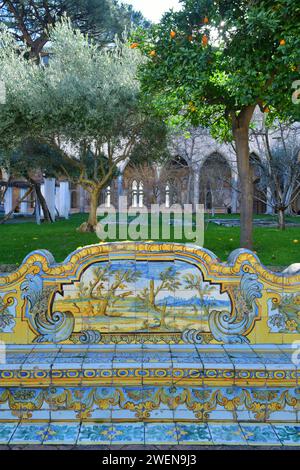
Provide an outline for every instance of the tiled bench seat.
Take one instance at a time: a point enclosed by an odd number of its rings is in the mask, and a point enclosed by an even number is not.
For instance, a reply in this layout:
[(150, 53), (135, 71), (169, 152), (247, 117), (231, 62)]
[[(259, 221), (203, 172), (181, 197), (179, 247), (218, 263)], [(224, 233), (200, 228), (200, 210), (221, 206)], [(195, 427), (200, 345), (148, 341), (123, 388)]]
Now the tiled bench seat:
[(90, 419), (105, 421), (135, 420), (140, 421), (149, 419), (162, 421), (183, 420), (204, 421), (223, 420), (236, 421), (240, 419), (259, 422), (278, 421), (299, 422), (300, 414), (300, 368), (292, 362), (292, 355), (295, 351), (291, 345), (140, 345), (79, 346), (71, 345), (45, 345), (23, 346), (7, 346), (6, 363), (0, 365), (0, 420), (31, 419), (77, 420)]
[(224, 264), (212, 253), (200, 247), (171, 243), (127, 243), (93, 245), (79, 249), (58, 265), (47, 251), (37, 251), (28, 256), (18, 271), (0, 277), (1, 343), (6, 346), (6, 360), (0, 366), (0, 444), (40, 443), (119, 444), (129, 443), (198, 444), (244, 443), (275, 445), (300, 443), (300, 375), (299, 358), (293, 346), (300, 343), (300, 274), (273, 273), (262, 265), (256, 255), (246, 250), (236, 250)]

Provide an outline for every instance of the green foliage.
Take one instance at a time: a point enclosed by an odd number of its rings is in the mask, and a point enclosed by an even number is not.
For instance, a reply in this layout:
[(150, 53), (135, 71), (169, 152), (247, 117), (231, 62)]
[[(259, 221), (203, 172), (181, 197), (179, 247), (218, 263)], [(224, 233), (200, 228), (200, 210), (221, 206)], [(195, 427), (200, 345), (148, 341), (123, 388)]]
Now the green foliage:
[[(244, 106), (259, 105), (262, 110), (275, 110), (286, 116), (291, 116), (296, 109), (292, 102), (292, 83), (299, 78), (300, 48), (300, 11), (293, 0), (268, 1), (238, 0), (234, 1), (222, 0), (216, 2), (212, 0), (183, 0), (183, 11), (175, 13), (167, 13), (160, 24), (153, 26), (150, 32), (138, 30), (132, 38), (146, 56), (155, 51), (141, 68), (140, 75), (144, 92), (154, 99), (157, 107), (164, 116), (180, 114), (181, 118), (195, 125), (205, 125), (211, 128), (214, 134), (226, 139), (231, 123), (231, 113), (239, 113)], [(203, 36), (208, 37), (208, 44), (203, 43)], [(170, 36), (171, 30), (176, 33), (175, 39)]]
[(57, 178), (64, 174), (68, 173), (70, 177), (76, 179), (77, 173), (70, 159), (56, 146), (52, 146), (45, 142), (29, 139), (31, 140), (25, 140), (17, 147), (9, 151), (2, 151), (0, 154), (0, 167), (5, 168), (8, 173), (18, 177), (29, 178), (34, 175), (38, 176), (53, 177)]
[[(107, 185), (116, 174), (116, 169), (119, 162), (131, 157), (136, 160), (160, 157), (166, 147), (166, 129), (162, 122), (156, 119), (147, 103), (140, 101), (140, 86), (136, 78), (137, 68), (143, 60), (139, 52), (131, 49), (124, 43), (117, 41), (116, 46), (110, 49), (104, 49), (78, 30), (74, 30), (68, 20), (64, 20), (50, 32), (51, 46), (51, 58), (48, 66), (41, 66), (26, 58), (26, 51), (20, 52), (18, 45), (6, 30), (0, 35), (0, 79), (4, 81), (7, 89), (7, 103), (0, 107), (0, 145), (5, 151), (10, 153), (18, 151), (19, 155), (30, 155), (20, 151), (24, 146), (24, 142), (40, 142), (40, 156), (46, 155), (46, 162), (40, 162), (49, 172), (60, 167), (60, 171), (73, 178), (75, 173), (78, 182), (86, 185), (86, 189), (90, 190), (94, 184), (102, 187)], [(57, 165), (52, 165), (50, 157), (54, 153), (58, 158)], [(37, 168), (31, 157), (27, 165)]]
[(50, 27), (57, 23), (65, 14), (71, 19), (73, 26), (79, 28), (83, 33), (87, 33), (94, 37), (100, 44), (106, 44), (114, 40), (115, 35), (121, 36), (125, 30), (130, 30), (133, 25), (147, 27), (149, 27), (149, 23), (143, 17), (140, 12), (136, 12), (130, 5), (120, 3), (116, 0), (30, 0), (17, 1), (13, 0), (5, 0), (0, 8), (0, 21), (12, 31), (16, 40), (26, 43), (31, 49), (40, 52), (39, 43), (43, 47), (48, 37)]

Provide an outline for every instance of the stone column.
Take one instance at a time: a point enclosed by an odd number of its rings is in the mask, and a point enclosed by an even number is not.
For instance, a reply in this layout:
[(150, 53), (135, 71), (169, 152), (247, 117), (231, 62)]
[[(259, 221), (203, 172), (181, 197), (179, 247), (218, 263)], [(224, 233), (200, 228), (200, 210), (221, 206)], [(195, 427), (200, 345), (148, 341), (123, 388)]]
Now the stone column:
[(85, 190), (84, 190), (81, 185), (79, 188), (79, 209), (80, 213), (84, 213), (85, 211)]
[(193, 202), (194, 210), (196, 210), (196, 207), (198, 203), (199, 205), (200, 195), (200, 169), (201, 168), (198, 167), (194, 168), (193, 177), (194, 182), (193, 189)]
[(118, 177), (117, 183), (118, 191), (118, 198), (122, 196), (123, 196), (123, 173), (121, 173)]
[(5, 194), (4, 199), (4, 209), (6, 216), (12, 210), (13, 206), (13, 189), (12, 187), (8, 187)]
[(111, 186), (109, 186), (106, 188), (105, 195), (105, 206), (106, 208), (110, 208), (111, 206)]
[(61, 182), (57, 192), (57, 197), (56, 199), (57, 203), (57, 207), (59, 214), (59, 216), (65, 218), (65, 219), (69, 219), (70, 208), (71, 204), (71, 199), (70, 195), (69, 182)]
[(231, 205), (232, 213), (237, 213), (238, 211), (238, 177), (237, 173), (233, 173), (232, 178), (232, 198)]
[(139, 206), (141, 209), (144, 205), (144, 187), (142, 182), (140, 182), (139, 187), (139, 194), (138, 198), (139, 202)]
[(44, 178), (44, 183), (41, 188), (42, 192), (43, 195), (45, 199), (50, 213), (53, 220), (54, 222), (56, 213), (55, 206), (55, 179), (53, 178)]
[[(28, 202), (29, 201), (25, 200), (20, 204), (20, 213), (25, 214), (29, 213), (28, 212)], [(24, 188), (21, 188), (20, 191), (20, 196), (19, 194), (20, 200), (25, 195), (28, 189)]]
[(275, 212), (274, 207), (272, 205), (272, 193), (271, 188), (268, 187), (267, 190), (267, 203), (266, 214), (269, 215), (273, 215)]

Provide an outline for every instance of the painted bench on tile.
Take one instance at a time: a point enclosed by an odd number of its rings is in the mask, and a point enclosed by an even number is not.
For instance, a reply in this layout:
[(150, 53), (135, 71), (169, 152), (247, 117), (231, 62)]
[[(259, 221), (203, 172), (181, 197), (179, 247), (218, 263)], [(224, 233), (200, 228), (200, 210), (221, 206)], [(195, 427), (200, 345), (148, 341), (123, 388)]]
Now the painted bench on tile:
[(110, 421), (173, 420), (286, 421), (299, 422), (300, 400), (298, 358), (292, 343), (300, 340), (300, 275), (273, 274), (264, 268), (254, 254), (245, 250), (238, 250), (231, 255), (227, 263), (222, 263), (210, 252), (195, 246), (175, 244), (131, 243), (95, 244), (78, 250), (62, 264), (56, 264), (49, 253), (41, 251), (30, 254), (17, 272), (0, 277), (0, 339), (5, 347), (5, 360), (0, 366), (0, 421), (20, 419), (35, 420), (93, 420)]

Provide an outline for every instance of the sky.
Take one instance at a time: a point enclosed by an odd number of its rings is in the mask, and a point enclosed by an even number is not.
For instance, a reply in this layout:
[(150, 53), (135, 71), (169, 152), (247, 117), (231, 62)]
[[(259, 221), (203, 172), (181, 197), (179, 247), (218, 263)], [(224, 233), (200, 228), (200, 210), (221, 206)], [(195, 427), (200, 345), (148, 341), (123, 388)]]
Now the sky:
[(179, 0), (125, 0), (125, 3), (132, 4), (135, 10), (141, 11), (146, 18), (154, 22), (159, 22), (164, 12), (172, 8), (175, 10), (180, 10), (180, 5)]

